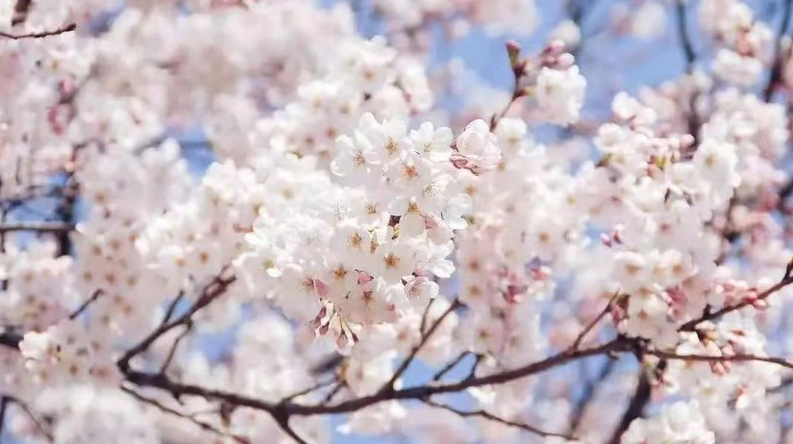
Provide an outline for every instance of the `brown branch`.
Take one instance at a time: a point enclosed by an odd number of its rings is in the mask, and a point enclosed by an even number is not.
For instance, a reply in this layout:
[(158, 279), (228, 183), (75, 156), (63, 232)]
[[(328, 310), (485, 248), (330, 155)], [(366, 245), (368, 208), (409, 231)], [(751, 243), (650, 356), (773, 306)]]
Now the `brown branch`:
[(457, 382), (440, 385), (427, 385), (402, 389), (346, 400), (334, 405), (290, 405), (291, 414), (306, 416), (320, 414), (348, 413), (383, 401), (426, 398), (436, 394), (460, 392), (470, 388), (503, 383), (540, 373), (559, 366), (584, 358), (620, 351), (628, 351), (632, 349), (631, 343), (623, 338), (618, 338), (595, 347), (563, 352), (515, 369), (480, 377), (475, 377)]
[(493, 115), (490, 120), (490, 132), (494, 131), (497, 126), (499, 121), (506, 115), (512, 106), (519, 98), (523, 97), (527, 94), (520, 86), (520, 82), (525, 73), (526, 66), (526, 62), (520, 59), (520, 47), (517, 42), (511, 41), (506, 43), (506, 48), (513, 76), (513, 85), (512, 94), (509, 101), (499, 113)]
[(0, 399), (0, 444), (2, 443), (2, 439), (4, 426), (6, 417), (8, 402), (9, 404), (9, 398), (3, 395)]
[(680, 354), (658, 350), (651, 349), (643, 351), (645, 354), (669, 360), (677, 360), (699, 362), (749, 362), (753, 361), (770, 363), (782, 366), (789, 369), (793, 369), (793, 363), (778, 357), (770, 357), (747, 354), (724, 355), (718, 356), (695, 354)]
[(449, 315), (462, 305), (456, 298), (452, 302), (444, 313), (433, 323), (425, 334), (422, 332), (421, 340), (412, 350), (408, 357), (404, 359), (392, 376), (383, 386), (380, 391), (393, 391), (394, 385), (415, 359), (419, 352), (438, 328)]
[(171, 363), (182, 340), (189, 334), (193, 327), (193, 323), (192, 320), (188, 320), (185, 324), (185, 327), (182, 332), (181, 331), (172, 344), (166, 357), (161, 367), (160, 372), (165, 373), (168, 369)]
[(68, 319), (73, 320), (79, 316), (104, 293), (102, 289), (96, 289), (90, 298), (85, 301), (74, 311), (68, 316)]
[(618, 291), (613, 294), (604, 308), (579, 334), (574, 341), (570, 348), (572, 350), (578, 349), (580, 345), (585, 338), (592, 329), (610, 312), (612, 307), (614, 303), (622, 294)]
[(734, 305), (725, 307), (713, 312), (706, 312), (699, 318), (684, 323), (678, 330), (681, 331), (694, 331), (699, 324), (706, 321), (717, 319), (731, 312), (736, 311), (751, 305), (759, 300), (764, 300), (776, 292), (793, 283), (793, 279), (788, 271), (782, 280), (757, 295), (756, 299), (746, 300)]
[(351, 399), (332, 405), (319, 404), (309, 405), (285, 403), (273, 403), (232, 392), (176, 382), (161, 373), (148, 373), (128, 369), (124, 371), (127, 381), (137, 385), (158, 388), (166, 391), (177, 397), (185, 395), (225, 401), (230, 404), (277, 413), (281, 410), (288, 416), (307, 416), (353, 412), (378, 403), (392, 400), (425, 399), (433, 395), (460, 392), (469, 388), (503, 383), (529, 376), (584, 358), (619, 351), (630, 351), (633, 347), (632, 342), (623, 338), (619, 338), (595, 347), (557, 354), (522, 367), (485, 376), (442, 385), (428, 385), (383, 392)]
[(629, 427), (632, 421), (642, 416), (645, 408), (650, 399), (651, 393), (651, 385), (644, 368), (640, 368), (637, 386), (628, 406), (623, 414), (617, 427), (614, 431), (609, 442), (611, 444), (619, 444), (622, 436)]
[(19, 344), (23, 339), (22, 335), (14, 332), (0, 332), (0, 345), (14, 349), (19, 350)]
[(464, 351), (458, 355), (455, 359), (451, 361), (437, 372), (433, 375), (432, 381), (439, 381), (450, 371), (455, 367), (466, 357), (472, 353), (468, 351)]
[(14, 11), (11, 22), (12, 26), (15, 26), (22, 23), (27, 19), (28, 13), (32, 3), (32, 0), (16, 0), (14, 7)]
[(597, 388), (614, 370), (617, 359), (608, 358), (606, 363), (602, 366), (598, 375), (593, 379), (589, 380), (583, 389), (583, 392), (580, 398), (576, 403), (571, 414), (569, 429), (569, 433), (575, 434), (579, 426), (587, 407), (594, 398)]
[(17, 222), (15, 223), (5, 223), (0, 226), (0, 233), (14, 232), (19, 231), (28, 231), (48, 233), (55, 233), (68, 232), (74, 230), (75, 224), (56, 222)]
[(427, 323), (431, 307), (435, 301), (435, 297), (428, 302), (428, 303), (424, 310), (421, 320), (419, 329), (420, 335), (424, 336), (425, 335), (426, 327), (426, 323)]
[(151, 405), (164, 412), (188, 421), (204, 430), (219, 436), (230, 438), (241, 444), (250, 444), (250, 441), (237, 435), (225, 432), (210, 424), (178, 411), (163, 404), (155, 399), (147, 397), (129, 388), (121, 386), (121, 390), (128, 394), (140, 402)]
[(323, 404), (326, 404), (332, 401), (335, 396), (347, 385), (344, 381), (338, 381), (331, 391), (326, 395), (323, 401)]
[(694, 69), (694, 64), (696, 60), (696, 56), (687, 28), (687, 16), (686, 3), (681, 1), (675, 1), (676, 11), (678, 37), (683, 51), (686, 67), (686, 72), (690, 74)]
[(36, 39), (54, 36), (74, 31), (76, 28), (76, 24), (71, 23), (54, 30), (40, 32), (36, 32), (20, 34), (12, 34), (4, 31), (0, 31), (0, 37), (2, 37), (14, 40), (29, 39)]
[(14, 403), (18, 406), (27, 414), (30, 419), (36, 426), (42, 434), (46, 437), (49, 442), (54, 442), (54, 438), (50, 431), (47, 429), (41, 421), (26, 404), (18, 399), (11, 397), (7, 397), (8, 403)]
[(575, 437), (567, 434), (546, 431), (530, 425), (505, 419), (490, 413), (484, 410), (463, 411), (455, 408), (448, 405), (435, 402), (429, 399), (421, 399), (422, 402), (432, 407), (445, 410), (453, 413), (462, 417), (480, 417), (496, 423), (530, 432), (543, 437), (557, 437), (569, 440), (575, 440)]
[(324, 359), (318, 363), (311, 367), (311, 373), (316, 375), (326, 373), (337, 368), (341, 363), (344, 359), (344, 357), (340, 355), (333, 355)]
[(778, 85), (782, 80), (785, 61), (780, 51), (781, 47), (781, 41), (788, 29), (793, 8), (793, 0), (784, 0), (782, 18), (777, 33), (774, 48), (774, 63), (772, 67), (768, 82), (763, 92), (763, 98), (765, 102), (770, 102), (774, 92)]
[[(686, 73), (690, 75), (694, 72), (696, 57), (688, 30), (687, 21), (687, 6), (685, 2), (681, 1), (675, 1), (675, 6), (678, 37), (681, 45), (684, 57), (686, 69)], [(688, 105), (689, 107), (687, 118), (687, 129), (689, 134), (694, 137), (695, 145), (698, 138), (699, 128), (701, 124), (696, 110), (697, 92), (692, 90)]]
[(236, 280), (235, 275), (227, 278), (220, 277), (216, 277), (204, 288), (200, 297), (186, 313), (172, 320), (162, 322), (158, 328), (153, 331), (137, 344), (128, 350), (116, 363), (124, 374), (129, 370), (129, 363), (132, 358), (145, 351), (164, 334), (176, 327), (187, 324), (192, 320), (192, 316), (224, 293), (231, 284)]
[(304, 389), (294, 393), (282, 399), (281, 403), (285, 403), (299, 397), (321, 389), (335, 383), (339, 384), (337, 380), (333, 379), (334, 380), (325, 381), (317, 383)]
[(270, 412), (272, 417), (278, 424), (284, 432), (299, 444), (308, 444), (304, 439), (299, 436), (289, 424), (289, 419), (290, 415), (283, 409), (279, 409), (273, 412)]

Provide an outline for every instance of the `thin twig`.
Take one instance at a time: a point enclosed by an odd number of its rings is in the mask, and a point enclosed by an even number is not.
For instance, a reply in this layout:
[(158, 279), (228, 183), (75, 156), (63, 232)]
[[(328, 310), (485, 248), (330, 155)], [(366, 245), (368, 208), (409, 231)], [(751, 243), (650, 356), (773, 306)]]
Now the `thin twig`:
[(628, 406), (623, 414), (617, 427), (614, 431), (609, 442), (611, 444), (619, 444), (623, 434), (625, 433), (633, 420), (642, 416), (645, 408), (650, 399), (651, 393), (651, 384), (644, 368), (640, 368), (639, 372), (638, 381), (635, 391), (629, 402)]
[(426, 335), (425, 334), (425, 329), (431, 308), (434, 302), (435, 302), (435, 297), (428, 302), (428, 303), (425, 308), (421, 319), (419, 331), (422, 336)]
[(644, 351), (645, 354), (669, 360), (676, 360), (700, 362), (763, 362), (775, 364), (789, 369), (793, 369), (793, 363), (778, 357), (773, 357), (761, 356), (750, 354), (720, 355), (720, 356), (696, 354), (680, 354), (659, 350), (650, 349)]
[(449, 315), (462, 305), (459, 301), (460, 300), (454, 299), (447, 309), (430, 327), (426, 333), (422, 335), (420, 342), (414, 347), (408, 357), (404, 359), (392, 376), (382, 387), (380, 391), (392, 391), (396, 382), (408, 368), (419, 352), (438, 328)]
[(129, 349), (117, 362), (120, 369), (125, 373), (129, 370), (129, 363), (131, 359), (146, 350), (157, 340), (163, 335), (172, 329), (190, 322), (194, 314), (209, 304), (218, 297), (223, 294), (226, 290), (237, 278), (232, 276), (228, 278), (216, 277), (204, 288), (200, 297), (186, 313), (172, 320), (161, 323), (160, 326), (148, 335), (136, 345)]
[(59, 35), (73, 31), (76, 29), (76, 24), (71, 23), (54, 30), (21, 34), (13, 34), (6, 32), (0, 31), (0, 37), (3, 37), (14, 40), (29, 39), (36, 39)]
[[(685, 2), (681, 0), (675, 0), (675, 7), (678, 36), (683, 52), (685, 63), (685, 70), (688, 75), (693, 74), (695, 68), (696, 56), (688, 30), (687, 21), (687, 6)], [(701, 124), (696, 108), (696, 104), (698, 96), (696, 90), (692, 90), (688, 103), (687, 128), (689, 134), (694, 137), (695, 145), (698, 138), (699, 128)]]
[(6, 414), (7, 406), (10, 399), (2, 395), (0, 398), (0, 444), (2, 444), (3, 438), (2, 440)]
[(325, 381), (317, 383), (311, 386), (294, 393), (282, 399), (282, 403), (293, 400), (299, 397), (321, 389), (335, 383), (338, 384), (338, 381), (334, 379), (334, 380)]
[(184, 295), (184, 291), (180, 291), (178, 295), (173, 300), (169, 305), (163, 318), (163, 323), (170, 321), (179, 302), (183, 299)]
[(121, 386), (122, 391), (123, 391), (139, 401), (143, 403), (151, 405), (164, 412), (188, 421), (204, 430), (212, 433), (216, 435), (230, 438), (241, 444), (251, 444), (248, 440), (239, 436), (223, 431), (210, 424), (178, 411), (163, 404), (155, 399), (147, 397), (127, 387)]
[(50, 431), (46, 428), (39, 418), (35, 415), (25, 403), (15, 398), (8, 397), (8, 402), (13, 402), (23, 410), (40, 431), (50, 442), (54, 442), (54, 438)]
[(22, 341), (23, 337), (21, 334), (14, 332), (0, 332), (0, 345), (8, 347), (14, 349), (19, 349), (19, 343)]
[(546, 431), (530, 425), (505, 419), (490, 413), (484, 410), (463, 411), (448, 405), (436, 402), (429, 399), (422, 399), (421, 401), (430, 406), (448, 411), (463, 417), (479, 417), (507, 426), (516, 428), (536, 434), (543, 437), (556, 437), (568, 440), (575, 440), (574, 436), (566, 434)]
[(594, 378), (587, 382), (582, 391), (581, 397), (575, 405), (571, 414), (569, 429), (569, 433), (574, 434), (577, 430), (579, 426), (587, 407), (595, 397), (597, 387), (612, 373), (616, 366), (617, 359), (608, 358), (606, 363), (602, 366), (598, 375)]
[(332, 401), (335, 396), (347, 385), (344, 381), (338, 381), (331, 391), (326, 395), (323, 401), (323, 404), (327, 404)]
[(783, 9), (781, 14), (782, 18), (777, 32), (774, 47), (774, 63), (771, 69), (768, 82), (763, 92), (763, 98), (766, 103), (770, 101), (776, 88), (782, 79), (784, 65), (785, 61), (781, 53), (781, 40), (787, 33), (793, 8), (793, 0), (784, 0)]
[(175, 356), (176, 352), (181, 341), (189, 334), (192, 329), (193, 325), (193, 321), (189, 321), (185, 323), (185, 328), (181, 331), (172, 344), (166, 357), (161, 367), (160, 372), (165, 373), (168, 369), (172, 361)]
[(724, 307), (717, 311), (704, 313), (701, 317), (684, 323), (679, 329), (679, 331), (694, 331), (699, 324), (706, 321), (717, 319), (731, 312), (736, 311), (751, 305), (757, 301), (764, 300), (778, 291), (793, 283), (793, 278), (787, 273), (782, 280), (757, 295), (757, 297), (751, 300), (746, 300), (734, 305)]
[(7, 223), (0, 225), (0, 232), (4, 233), (8, 232), (25, 231), (52, 233), (68, 232), (74, 230), (75, 224), (56, 222), (17, 222), (15, 223)]
[(617, 290), (612, 296), (604, 308), (590, 323), (586, 325), (584, 329), (578, 335), (570, 347), (571, 350), (576, 350), (588, 334), (610, 311), (614, 303), (622, 294)]
[(103, 289), (98, 289), (94, 291), (91, 297), (86, 300), (74, 311), (68, 316), (68, 319), (73, 320), (79, 316), (92, 304), (103, 294)]
[(450, 371), (455, 367), (466, 357), (472, 353), (468, 351), (463, 351), (465, 352), (460, 353), (457, 357), (442, 368), (432, 377), (432, 381), (439, 381)]

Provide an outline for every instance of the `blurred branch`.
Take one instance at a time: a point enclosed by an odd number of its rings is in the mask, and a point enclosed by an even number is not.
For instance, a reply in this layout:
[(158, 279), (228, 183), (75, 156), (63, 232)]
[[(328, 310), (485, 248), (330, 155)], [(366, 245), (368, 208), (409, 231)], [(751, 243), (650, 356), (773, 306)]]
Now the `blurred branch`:
[(24, 22), (27, 18), (29, 10), (32, 4), (32, 0), (18, 0), (15, 2), (13, 14), (11, 22), (12, 26), (15, 26)]
[(570, 348), (572, 350), (578, 349), (580, 345), (585, 338), (589, 333), (605, 316), (609, 314), (611, 310), (613, 305), (622, 294), (617, 290), (612, 296), (604, 308), (595, 318), (591, 320), (589, 324), (581, 331), (574, 341)]
[(188, 421), (202, 429), (218, 436), (230, 438), (241, 444), (250, 444), (250, 441), (239, 436), (223, 431), (216, 427), (210, 424), (166, 406), (155, 399), (146, 397), (139, 393), (131, 389), (122, 386), (120, 389), (142, 403), (150, 405), (155, 407), (161, 411)]
[[(690, 75), (694, 72), (696, 56), (688, 29), (686, 3), (681, 0), (674, 1), (675, 7), (678, 37), (684, 56), (686, 74)], [(687, 126), (688, 133), (694, 137), (694, 146), (697, 145), (699, 129), (701, 125), (700, 119), (696, 109), (696, 104), (698, 96), (697, 91), (692, 91), (688, 101)]]
[(18, 222), (14, 223), (8, 223), (0, 224), (0, 232), (4, 233), (8, 232), (23, 231), (27, 231), (51, 233), (69, 232), (75, 229), (75, 225), (70, 223), (54, 222)]
[(749, 354), (724, 355), (718, 356), (694, 354), (677, 354), (677, 353), (651, 349), (651, 350), (644, 350), (644, 354), (670, 360), (678, 360), (692, 362), (719, 362), (723, 363), (736, 362), (764, 362), (778, 365), (789, 369), (793, 369), (793, 363), (782, 358), (761, 356)]
[(580, 424), (587, 407), (594, 398), (598, 386), (607, 379), (609, 375), (613, 372), (617, 359), (612, 358), (608, 358), (606, 362), (601, 368), (599, 374), (594, 378), (589, 380), (583, 389), (583, 393), (578, 401), (575, 405), (572, 412), (568, 431), (572, 434), (575, 434)]
[(20, 34), (14, 34), (2, 31), (0, 31), (0, 37), (2, 37), (14, 40), (31, 39), (36, 39), (54, 36), (74, 31), (76, 29), (76, 25), (72, 23), (57, 29), (48, 31), (36, 32)]
[(3, 439), (2, 439), (7, 410), (8, 403), (10, 399), (2, 395), (0, 398), (0, 444), (2, 443)]
[(622, 436), (629, 427), (632, 421), (642, 416), (646, 405), (648, 404), (651, 394), (651, 384), (644, 368), (640, 368), (638, 378), (637, 386), (624, 413), (623, 414), (617, 427), (614, 431), (609, 442), (611, 444), (618, 444), (621, 440)]
[(505, 419), (483, 410), (464, 411), (445, 404), (438, 403), (429, 399), (421, 399), (422, 402), (432, 407), (448, 411), (462, 417), (478, 417), (507, 426), (516, 428), (536, 434), (543, 437), (556, 437), (568, 440), (575, 440), (575, 437), (571, 435), (546, 431), (530, 425)]
[(177, 327), (191, 323), (193, 315), (223, 294), (237, 278), (233, 276), (226, 278), (217, 275), (209, 284), (204, 287), (200, 296), (189, 310), (182, 315), (172, 320), (164, 319), (160, 326), (131, 348), (116, 362), (123, 373), (129, 370), (129, 363), (132, 358), (145, 351), (156, 341), (167, 332)]
[(90, 298), (85, 301), (73, 312), (67, 317), (71, 320), (74, 320), (82, 313), (92, 304), (103, 294), (103, 289), (96, 289)]
[(731, 312), (742, 309), (759, 301), (763, 301), (778, 291), (793, 283), (793, 277), (790, 276), (790, 271), (788, 270), (782, 280), (760, 293), (755, 298), (745, 300), (735, 305), (727, 306), (713, 312), (707, 311), (698, 318), (684, 323), (679, 329), (679, 331), (695, 331), (698, 324), (703, 322), (717, 319)]
[(775, 91), (782, 79), (784, 64), (787, 58), (781, 54), (781, 40), (787, 34), (791, 16), (793, 9), (793, 0), (784, 0), (783, 6), (783, 10), (781, 14), (782, 18), (778, 29), (774, 46), (774, 63), (771, 69), (768, 82), (763, 92), (763, 98), (766, 102), (770, 101)]
[[(388, 391), (393, 391), (394, 385), (399, 378), (407, 369), (414, 360), (419, 352), (438, 328), (448, 316), (458, 308), (462, 306), (458, 299), (454, 299), (447, 309), (430, 327), (426, 333), (422, 332), (421, 341), (415, 346), (414, 346), (409, 356), (405, 359), (402, 362), (392, 376), (383, 386), (380, 390), (381, 392)], [(429, 311), (429, 303), (428, 305), (427, 312)]]

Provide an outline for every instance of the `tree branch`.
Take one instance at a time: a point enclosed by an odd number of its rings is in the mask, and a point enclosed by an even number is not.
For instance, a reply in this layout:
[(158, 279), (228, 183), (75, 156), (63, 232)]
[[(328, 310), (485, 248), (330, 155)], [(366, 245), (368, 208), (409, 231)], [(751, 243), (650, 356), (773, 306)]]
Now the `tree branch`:
[(71, 320), (74, 320), (79, 316), (104, 293), (102, 289), (96, 289), (90, 298), (85, 301), (73, 312), (67, 317)]
[(2, 395), (0, 398), (0, 444), (2, 443), (2, 439), (7, 410), (7, 406), (10, 399)]
[(580, 345), (585, 338), (592, 329), (610, 312), (612, 307), (614, 303), (622, 294), (618, 291), (613, 294), (604, 308), (579, 334), (574, 341), (570, 348), (572, 350), (578, 349)]
[(120, 369), (125, 373), (129, 370), (129, 363), (132, 358), (145, 351), (158, 339), (164, 334), (176, 327), (188, 324), (191, 320), (193, 315), (224, 293), (231, 284), (236, 280), (235, 275), (227, 278), (219, 277), (214, 278), (203, 290), (201, 295), (198, 299), (188, 311), (182, 315), (172, 320), (164, 320), (157, 329), (152, 332), (137, 344), (128, 350), (117, 362)]
[(128, 394), (140, 402), (151, 405), (164, 412), (188, 421), (204, 430), (219, 436), (230, 438), (241, 444), (251, 444), (248, 440), (239, 436), (223, 431), (212, 425), (185, 414), (174, 409), (166, 406), (155, 399), (146, 397), (139, 393), (122, 385), (121, 390)]
[(435, 402), (429, 399), (421, 399), (422, 402), (432, 407), (445, 410), (453, 413), (462, 417), (480, 417), (496, 423), (530, 432), (543, 437), (557, 437), (569, 440), (576, 440), (574, 436), (566, 434), (546, 431), (530, 425), (509, 420), (500, 417), (492, 414), (484, 410), (462, 411), (448, 405)]
[(774, 48), (774, 63), (771, 69), (768, 82), (763, 92), (763, 98), (766, 103), (770, 101), (776, 88), (782, 79), (784, 64), (783, 56), (780, 52), (781, 46), (781, 41), (788, 29), (793, 8), (793, 0), (784, 0), (783, 7), (782, 18), (777, 33)]
[(419, 352), (438, 328), (449, 315), (462, 305), (456, 298), (441, 316), (431, 325), (426, 334), (422, 334), (420, 342), (413, 348), (409, 356), (405, 358), (389, 380), (384, 384), (380, 391), (393, 391), (394, 385), (399, 378), (407, 369), (413, 361)]
[(573, 409), (571, 416), (569, 428), (569, 433), (575, 434), (579, 426), (585, 412), (586, 408), (594, 398), (598, 385), (607, 379), (614, 369), (617, 359), (608, 358), (606, 363), (602, 366), (598, 375), (593, 379), (589, 380), (583, 389), (583, 393)]
[(634, 393), (625, 411), (622, 416), (618, 425), (609, 441), (610, 444), (619, 444), (622, 436), (629, 427), (632, 421), (642, 416), (645, 407), (650, 400), (651, 390), (651, 384), (644, 368), (640, 368), (637, 385)]
[(5, 223), (0, 225), (0, 233), (14, 232), (19, 231), (28, 231), (48, 233), (55, 233), (68, 232), (74, 230), (75, 224), (56, 222), (17, 222), (15, 223)]
[(694, 331), (699, 324), (706, 321), (717, 319), (731, 312), (739, 310), (753, 304), (759, 300), (764, 300), (776, 292), (793, 283), (793, 279), (788, 271), (782, 280), (757, 295), (757, 298), (750, 300), (746, 300), (734, 305), (725, 307), (713, 312), (706, 312), (699, 318), (684, 323), (679, 329), (679, 331)]
[(672, 352), (668, 352), (660, 350), (651, 349), (643, 351), (645, 354), (669, 360), (676, 360), (700, 362), (763, 362), (775, 364), (789, 369), (793, 369), (793, 363), (782, 358), (761, 356), (749, 354), (723, 355), (719, 356), (695, 354), (679, 354)]
[(36, 39), (59, 35), (62, 34), (74, 31), (76, 28), (76, 24), (72, 23), (57, 29), (49, 31), (38, 32), (19, 34), (12, 34), (4, 31), (0, 31), (0, 37), (3, 37), (14, 40), (29, 39)]
[(0, 345), (8, 347), (14, 349), (19, 350), (19, 344), (23, 339), (22, 335), (14, 332), (2, 332), (0, 335)]

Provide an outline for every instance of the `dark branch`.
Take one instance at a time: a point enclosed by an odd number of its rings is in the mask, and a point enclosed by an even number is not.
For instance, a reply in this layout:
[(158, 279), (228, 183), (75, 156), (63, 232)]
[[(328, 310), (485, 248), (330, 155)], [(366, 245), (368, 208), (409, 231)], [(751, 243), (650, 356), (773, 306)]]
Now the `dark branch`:
[(75, 225), (73, 224), (57, 222), (19, 222), (17, 223), (7, 223), (0, 225), (0, 233), (22, 231), (26, 231), (50, 233), (55, 233), (68, 232), (75, 229)]
[(5, 421), (6, 418), (7, 408), (9, 402), (9, 398), (2, 396), (0, 399), (0, 443), (2, 443), (2, 438)]
[(71, 320), (74, 320), (79, 316), (104, 293), (102, 289), (96, 289), (90, 298), (85, 301), (73, 312), (67, 317)]
[(2, 332), (0, 335), (0, 345), (14, 349), (19, 350), (19, 344), (22, 340), (22, 335), (14, 332)]
[(448, 316), (458, 308), (461, 306), (460, 301), (455, 298), (445, 312), (433, 323), (425, 334), (423, 332), (420, 342), (412, 350), (409, 356), (405, 359), (402, 362), (389, 380), (389, 381), (384, 384), (381, 391), (393, 391), (396, 382), (408, 368), (424, 345)]
[(140, 402), (151, 405), (164, 412), (183, 419), (190, 422), (195, 425), (204, 430), (219, 436), (228, 437), (241, 444), (250, 444), (248, 440), (239, 436), (225, 432), (210, 424), (166, 406), (160, 402), (154, 399), (146, 397), (135, 391), (126, 387), (121, 387), (122, 390)]
[(716, 311), (704, 313), (701, 317), (685, 323), (679, 329), (679, 331), (694, 331), (699, 324), (706, 321), (717, 319), (731, 312), (739, 310), (753, 304), (757, 301), (764, 300), (776, 292), (793, 283), (793, 277), (787, 274), (781, 281), (762, 292), (758, 294), (756, 298), (751, 300), (746, 300), (734, 305), (724, 307)]
[(579, 334), (574, 341), (570, 348), (572, 350), (578, 349), (580, 345), (585, 338), (594, 327), (610, 312), (613, 305), (616, 301), (621, 295), (620, 291), (616, 291), (609, 300), (607, 304), (601, 312), (588, 324), (585, 327)]
[(597, 388), (614, 370), (617, 359), (613, 359), (609, 358), (606, 363), (602, 366), (598, 375), (584, 386), (582, 395), (574, 407), (571, 416), (569, 429), (569, 433), (575, 434), (579, 426), (587, 407), (594, 398)]
[(763, 362), (775, 364), (789, 369), (793, 369), (793, 363), (782, 358), (762, 356), (747, 354), (723, 355), (719, 356), (692, 354), (680, 354), (658, 350), (645, 350), (645, 354), (669, 360), (679, 360), (693, 362)]
[(774, 51), (774, 63), (771, 69), (768, 82), (763, 92), (763, 99), (768, 103), (771, 99), (774, 92), (782, 79), (783, 70), (786, 59), (781, 53), (781, 40), (787, 32), (789, 26), (791, 15), (791, 11), (793, 11), (793, 0), (784, 0), (781, 23), (780, 22), (776, 37)]
[(575, 440), (575, 437), (561, 433), (549, 432), (527, 424), (508, 420), (492, 414), (484, 410), (463, 411), (445, 404), (438, 403), (428, 399), (425, 399), (421, 401), (430, 406), (448, 411), (463, 417), (480, 417), (496, 423), (530, 432), (543, 437), (556, 437), (563, 438), (567, 440)]
[(609, 442), (611, 444), (619, 444), (622, 436), (628, 428), (633, 420), (642, 416), (645, 407), (650, 400), (651, 390), (651, 384), (647, 375), (644, 369), (640, 368), (637, 386), (633, 395), (616, 429), (615, 429)]
[(116, 362), (124, 374), (129, 368), (129, 363), (132, 358), (145, 351), (156, 341), (163, 335), (169, 331), (179, 326), (188, 324), (192, 320), (192, 316), (224, 293), (229, 286), (237, 279), (233, 276), (227, 278), (217, 277), (213, 279), (211, 283), (204, 288), (200, 297), (186, 313), (172, 320), (165, 321), (156, 329), (147, 336), (136, 345), (131, 348)]
[(74, 31), (76, 29), (76, 25), (72, 23), (57, 29), (49, 31), (38, 32), (19, 34), (12, 34), (4, 31), (0, 31), (0, 37), (4, 37), (10, 39), (16, 40), (27, 39), (36, 39), (59, 35), (62, 34)]

